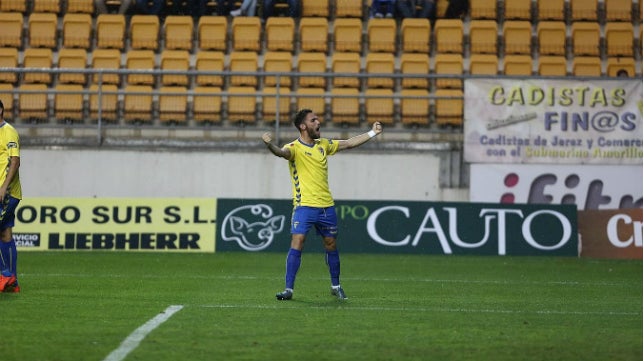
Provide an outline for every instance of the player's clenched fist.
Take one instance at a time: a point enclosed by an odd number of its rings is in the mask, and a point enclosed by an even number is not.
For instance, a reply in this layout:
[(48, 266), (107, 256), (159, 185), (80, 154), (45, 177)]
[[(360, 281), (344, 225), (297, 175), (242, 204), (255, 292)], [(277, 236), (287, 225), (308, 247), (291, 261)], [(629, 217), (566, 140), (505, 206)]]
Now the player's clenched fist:
[(376, 134), (380, 134), (383, 130), (383, 128), (381, 122), (374, 122), (372, 126), (372, 129)]
[(271, 133), (267, 132), (262, 135), (262, 140), (263, 138), (264, 143), (269, 144), (272, 142), (273, 138)]

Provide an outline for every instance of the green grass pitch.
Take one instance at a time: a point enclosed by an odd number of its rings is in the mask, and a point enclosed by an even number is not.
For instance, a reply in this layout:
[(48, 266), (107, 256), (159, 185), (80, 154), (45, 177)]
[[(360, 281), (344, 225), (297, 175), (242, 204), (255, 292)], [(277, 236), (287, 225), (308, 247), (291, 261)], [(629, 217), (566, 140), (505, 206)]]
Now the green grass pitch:
[(304, 252), (293, 301), (276, 301), (274, 294), (282, 289), (285, 253), (230, 253), (212, 254), (81, 252), (20, 252), (19, 264), (20, 294), (0, 294), (1, 361), (104, 360), (134, 331), (174, 304), (184, 307), (148, 333), (123, 360), (536, 360), (642, 360), (642, 261), (517, 257), (484, 257), (342, 254), (342, 284), (350, 299), (343, 302), (331, 297), (327, 270), (322, 253)]

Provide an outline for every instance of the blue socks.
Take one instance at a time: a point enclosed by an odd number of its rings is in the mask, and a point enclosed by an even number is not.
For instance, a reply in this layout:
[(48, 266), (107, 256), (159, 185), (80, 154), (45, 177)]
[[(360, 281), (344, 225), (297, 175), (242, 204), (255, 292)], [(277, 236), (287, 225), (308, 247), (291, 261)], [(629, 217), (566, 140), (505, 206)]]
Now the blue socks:
[(340, 272), (340, 262), (339, 253), (336, 249), (335, 251), (326, 251), (326, 262), (329, 268), (329, 274), (330, 272), (332, 286), (339, 286), (340, 284), (339, 280)]
[(286, 288), (292, 290), (294, 287), (295, 279), (301, 263), (301, 255), (302, 251), (291, 248), (288, 253), (286, 261)]
[(5, 276), (16, 275), (17, 267), (17, 252), (16, 245), (14, 240), (8, 242), (4, 242), (0, 241), (0, 269)]
[[(301, 264), (301, 257), (302, 251), (291, 248), (288, 253), (286, 261), (286, 289), (293, 290), (296, 276)], [(332, 286), (339, 286), (340, 284), (339, 280), (340, 274), (340, 262), (339, 253), (336, 249), (335, 251), (326, 251), (326, 262), (329, 268)]]

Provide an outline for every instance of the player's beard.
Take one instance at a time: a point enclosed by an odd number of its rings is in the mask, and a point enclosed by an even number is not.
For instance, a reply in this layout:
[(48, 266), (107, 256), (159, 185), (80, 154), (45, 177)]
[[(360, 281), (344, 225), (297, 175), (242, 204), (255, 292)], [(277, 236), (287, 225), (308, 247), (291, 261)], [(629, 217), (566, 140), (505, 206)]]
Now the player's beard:
[(308, 136), (312, 139), (319, 139), (320, 137), (320, 132), (319, 128), (307, 128), (307, 130)]

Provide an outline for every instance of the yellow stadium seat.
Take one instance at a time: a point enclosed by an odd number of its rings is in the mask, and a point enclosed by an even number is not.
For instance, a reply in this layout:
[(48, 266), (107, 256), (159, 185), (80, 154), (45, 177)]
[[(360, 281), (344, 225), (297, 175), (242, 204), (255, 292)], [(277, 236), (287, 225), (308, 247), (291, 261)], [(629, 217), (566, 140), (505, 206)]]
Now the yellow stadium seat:
[(569, 0), (569, 5), (572, 22), (581, 20), (594, 21), (598, 21), (597, 7), (598, 9), (598, 0)]
[[(349, 53), (335, 52), (332, 57), (331, 71), (337, 75), (333, 79), (333, 87), (346, 87), (359, 88), (360, 84), (359, 78), (351, 76), (347, 76), (346, 74), (356, 74), (360, 73), (361, 65), (360, 55), (357, 53)], [(345, 74), (345, 76), (340, 76), (341, 72)]]
[(388, 52), (393, 53), (396, 49), (396, 21), (393, 19), (377, 18), (373, 18), (368, 21), (367, 29), (368, 47), (369, 52)]
[(299, 30), (300, 40), (300, 51), (318, 51), (326, 53), (328, 50), (328, 21), (326, 18), (318, 17), (305, 17), (300, 20)]
[(333, 123), (342, 124), (358, 124), (360, 120), (359, 90), (356, 88), (331, 88), (331, 119)]
[(562, 21), (540, 21), (537, 26), (537, 34), (539, 54), (558, 55), (566, 55), (566, 24)]
[(99, 14), (96, 20), (96, 30), (97, 48), (105, 48), (124, 49), (125, 24), (125, 17), (121, 14)]
[(367, 88), (384, 88), (393, 89), (394, 85), (394, 80), (391, 76), (394, 72), (395, 62), (393, 53), (377, 53), (373, 52), (367, 54), (365, 64), (365, 71), (367, 74), (378, 75), (388, 75), (385, 77), (368, 76), (367, 81)]
[(503, 26), (504, 50), (505, 54), (531, 54), (531, 43), (532, 35), (531, 22), (518, 20), (516, 21), (506, 21)]
[(438, 98), (435, 99), (435, 116), (437, 124), (442, 125), (451, 125), (458, 126), (462, 125), (463, 119), (463, 94), (461, 90), (447, 89), (437, 89), (434, 95)]
[(531, 10), (532, 0), (513, 0), (509, 1), (504, 1), (502, 6), (504, 7), (504, 19), (521, 20), (531, 20)]
[[(19, 63), (19, 56), (17, 48), (0, 48), (0, 67), (17, 68)], [(18, 74), (14, 72), (0, 72), (0, 83), (9, 83), (13, 84), (17, 83), (18, 78)]]
[(117, 86), (113, 84), (104, 84), (99, 90), (99, 86), (96, 84), (92, 84), (89, 88), (90, 95), (89, 100), (89, 106), (90, 118), (93, 120), (98, 120), (100, 115), (101, 121), (115, 121), (119, 118), (117, 116), (118, 108), (118, 95), (116, 94), (118, 90)]
[(401, 119), (403, 124), (410, 124), (429, 125), (429, 92), (424, 89), (402, 89), (400, 92), (401, 97), (400, 108)]
[(22, 119), (47, 119), (48, 117), (47, 85), (43, 84), (23, 84), (19, 87), (18, 104), (18, 116)]
[(202, 50), (211, 50), (226, 51), (227, 47), (227, 31), (228, 25), (226, 16), (203, 16), (199, 18), (198, 27), (198, 34), (199, 48)]
[[(179, 71), (188, 71), (190, 66), (190, 56), (187, 50), (162, 50), (160, 62), (160, 70)], [(188, 86), (188, 76), (180, 74), (165, 74), (161, 76), (161, 84), (165, 86), (175, 85), (184, 86)]]
[(193, 32), (194, 26), (192, 17), (187, 15), (170, 15), (165, 18), (163, 25), (164, 37), (164, 49), (183, 50), (192, 51), (193, 37)]
[(33, 0), (33, 5), (32, 12), (49, 13), (54, 13), (56, 14), (60, 12), (60, 0)]
[(143, 49), (158, 50), (158, 43), (159, 21), (159, 17), (155, 15), (132, 15), (130, 22), (130, 44), (132, 49)]
[(605, 18), (606, 21), (619, 21), (630, 22), (632, 17), (632, 12), (633, 0), (604, 0)]
[(368, 123), (380, 122), (384, 124), (394, 124), (394, 106), (393, 89), (367, 89), (365, 92), (365, 107), (366, 119)]
[[(195, 70), (199, 71), (220, 72), (224, 72), (225, 60), (223, 52), (217, 51), (205, 51), (203, 50), (196, 53)], [(209, 86), (222, 87), (224, 83), (222, 75), (196, 75), (196, 84), (200, 86)]]
[(90, 14), (67, 13), (63, 18), (63, 47), (77, 47), (85, 49), (89, 49), (91, 45), (91, 36), (92, 20)]
[(441, 16), (445, 15), (447, 8), (449, 4), (449, 0), (435, 0), (436, 12), (437, 16)]
[[(232, 72), (258, 72), (258, 58), (257, 53), (250, 51), (233, 51), (230, 55), (229, 70)], [(257, 77), (253, 75), (230, 75), (230, 85), (235, 86), (248, 86), (257, 87)]]
[(344, 52), (360, 52), (362, 45), (362, 23), (360, 19), (352, 18), (341, 18), (335, 20), (333, 28), (334, 50)]
[(498, 29), (497, 22), (493, 20), (472, 20), (470, 23), (470, 52), (474, 53), (497, 54), (497, 47)]
[[(264, 58), (263, 70), (266, 72), (271, 72), (288, 73), (292, 71), (292, 56), (290, 52), (281, 52), (269, 51), (265, 53)], [(280, 87), (285, 87), (289, 88), (291, 85), (291, 79), (290, 75), (284, 75), (279, 77), (279, 81)], [(264, 80), (264, 85), (271, 87), (276, 86), (277, 82), (276, 76), (266, 76)]]
[[(48, 69), (52, 67), (53, 54), (51, 49), (33, 48), (29, 48), (24, 50), (23, 67), (26, 68), (44, 68)], [(34, 72), (25, 72), (23, 75), (23, 79), (25, 83), (39, 83), (50, 84), (52, 81), (52, 76), (50, 73)]]
[(430, 24), (428, 19), (416, 18), (406, 18), (402, 20), (401, 27), (401, 44), (403, 52), (416, 52), (429, 53), (430, 47), (431, 29)]
[(437, 19), (434, 28), (436, 51), (439, 53), (463, 53), (463, 22), (459, 19)]
[(240, 50), (253, 51), (257, 52), (261, 50), (260, 41), (261, 25), (259, 17), (236, 17), (233, 19), (232, 26), (233, 50), (239, 51)]
[(162, 86), (159, 90), (159, 120), (164, 123), (166, 122), (187, 123), (187, 89), (182, 86)]
[[(96, 70), (100, 69), (109, 70), (120, 69), (121, 65), (121, 55), (118, 49), (95, 49), (92, 54), (91, 67)], [(120, 84), (120, 78), (119, 74), (113, 73), (104, 73), (102, 74), (95, 74), (93, 77), (93, 83), (98, 84), (100, 79), (103, 84), (113, 84), (117, 85)]]
[(310, 109), (314, 111), (318, 116), (321, 123), (324, 118), (325, 110), (325, 90), (322, 88), (299, 88), (297, 91), (296, 106), (297, 110), (304, 109)]
[(152, 119), (152, 98), (153, 100), (152, 92), (153, 88), (148, 85), (134, 85), (128, 84), (124, 90), (124, 99), (123, 120), (130, 122), (134, 122), (151, 123)]
[(581, 55), (600, 56), (600, 25), (596, 22), (574, 22), (572, 25), (571, 34), (573, 54), (576, 56)]
[[(430, 71), (430, 63), (428, 54), (408, 53), (403, 53), (400, 58), (400, 72), (404, 75), (427, 75)], [(429, 83), (427, 78), (418, 78), (404, 77), (401, 82), (402, 88), (417, 88), (428, 89)]]
[[(316, 52), (300, 52), (297, 61), (297, 73), (326, 73), (326, 57), (324, 53)], [(321, 76), (307, 76), (301, 75), (299, 78), (299, 87), (314, 87), (325, 88), (326, 84), (325, 78)]]
[(269, 51), (293, 51), (293, 47), (295, 30), (295, 23), (293, 17), (269, 17), (266, 22), (265, 26), (266, 40), (266, 45), (265, 49)]
[(325, 18), (329, 17), (329, 0), (302, 0), (301, 3), (302, 8), (301, 17), (320, 17)]
[(21, 13), (15, 12), (8, 13), (0, 12), (0, 24), (2, 24), (2, 30), (0, 33), (0, 47), (10, 47), (19, 48), (22, 46), (23, 20), (23, 16)]
[(62, 120), (81, 121), (84, 119), (83, 110), (83, 91), (84, 89), (82, 85), (74, 84), (58, 84), (55, 88), (56, 92), (54, 96), (54, 114), (56, 119), (60, 121)]
[(532, 75), (532, 59), (530, 55), (506, 55), (504, 59), (503, 69), (505, 75)]
[[(274, 122), (278, 114), (278, 107), (277, 88), (269, 86), (263, 88), (262, 95), (262, 113), (265, 121), (272, 121)], [(279, 93), (279, 119), (280, 123), (288, 123), (291, 121), (290, 116), (290, 107), (291, 101), (290, 90), (286, 88), (280, 88)]]
[(196, 121), (202, 123), (204, 122), (217, 123), (221, 121), (221, 108), (222, 104), (221, 89), (220, 87), (209, 87), (199, 86), (194, 88), (193, 107), (193, 116)]
[(29, 31), (29, 45), (32, 47), (36, 47), (57, 48), (57, 15), (53, 13), (32, 13), (29, 17), (28, 23)]
[(479, 19), (497, 20), (497, 0), (477, 0), (475, 1), (469, 1), (470, 11), (470, 15), (471, 19)]
[(567, 62), (565, 56), (540, 56), (538, 60), (538, 74), (542, 76), (563, 76), (567, 75)]
[(601, 62), (601, 58), (594, 56), (576, 56), (573, 58), (572, 71), (572, 75), (577, 76), (601, 76), (602, 69)]
[[(437, 76), (444, 75), (462, 75), (464, 68), (462, 55), (458, 54), (437, 54), (435, 58), (434, 72)], [(462, 79), (439, 78), (436, 79), (436, 88), (453, 88), (462, 89)]]
[(470, 56), (469, 73), (475, 75), (498, 75), (498, 59), (496, 55), (492, 54), (473, 54)]
[(6, 120), (11, 121), (13, 120), (13, 113), (14, 107), (13, 107), (15, 91), (13, 85), (4, 83), (0, 83), (0, 99), (4, 106), (3, 118)]
[(634, 35), (633, 24), (626, 22), (608, 22), (605, 26), (606, 54), (610, 57), (619, 56), (633, 56), (633, 43)]
[[(152, 50), (131, 50), (127, 52), (125, 68), (129, 70), (153, 70), (155, 67), (155, 56)], [(142, 85), (154, 85), (154, 75), (150, 74), (127, 74), (127, 83), (133, 85), (133, 84)]]
[(339, 18), (362, 18), (363, 12), (363, 0), (336, 0), (335, 15), (336, 19)]
[(633, 77), (636, 75), (635, 60), (630, 57), (609, 57), (606, 62), (606, 75), (609, 77), (617, 77), (622, 75), (618, 74), (622, 71), (626, 71), (629, 77)]
[(536, 3), (537, 10), (536, 11), (538, 20), (541, 21), (546, 20), (550, 20), (563, 21), (566, 19), (565, 14), (565, 0), (537, 0)]
[(1, 1), (0, 2), (0, 11), (3, 12), (15, 12), (26, 13), (27, 11), (27, 1), (23, 0), (3, 0)]
[(228, 88), (228, 119), (231, 121), (241, 121), (247, 123), (254, 123), (256, 120), (256, 91), (254, 87), (244, 86), (232, 86)]
[[(87, 64), (87, 52), (83, 49), (76, 49), (64, 48), (59, 51), (58, 60), (58, 67), (61, 69), (85, 69)], [(86, 77), (84, 73), (60, 73), (59, 78), (59, 83), (76, 84), (84, 85), (86, 82)]]
[(67, 0), (66, 2), (67, 4), (66, 13), (79, 13), (94, 14), (94, 1), (84, 0)]

